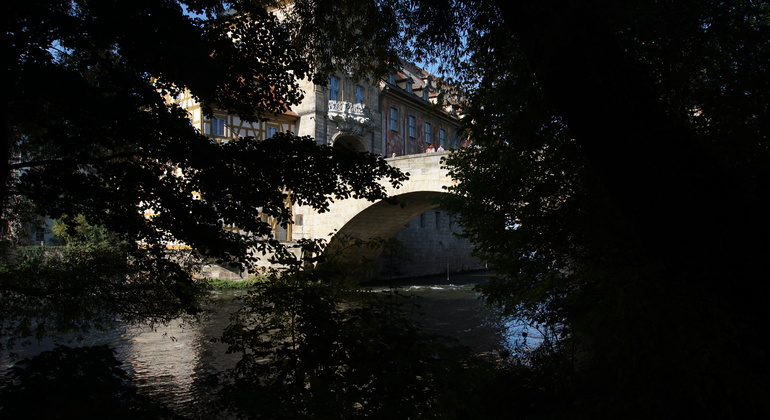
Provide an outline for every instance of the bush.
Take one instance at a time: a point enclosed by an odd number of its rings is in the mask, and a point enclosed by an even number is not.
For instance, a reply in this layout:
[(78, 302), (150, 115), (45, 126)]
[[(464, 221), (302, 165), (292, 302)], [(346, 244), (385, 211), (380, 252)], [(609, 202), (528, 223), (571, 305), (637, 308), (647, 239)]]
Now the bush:
[(264, 282), (268, 279), (262, 276), (252, 276), (242, 280), (231, 280), (215, 278), (207, 278), (203, 280), (210, 289), (217, 290), (246, 289), (251, 289)]

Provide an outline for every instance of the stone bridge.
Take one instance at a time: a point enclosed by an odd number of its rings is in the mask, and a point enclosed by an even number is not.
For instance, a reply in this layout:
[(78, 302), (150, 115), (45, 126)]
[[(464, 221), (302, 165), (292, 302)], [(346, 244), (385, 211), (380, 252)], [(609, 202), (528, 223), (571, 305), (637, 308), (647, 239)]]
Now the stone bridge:
[[(366, 277), (382, 277), (385, 271), (390, 272), (389, 276), (408, 276), (438, 274), (447, 271), (458, 271), (482, 267), (481, 263), (470, 257), (470, 244), (453, 236), (459, 227), (452, 227), (451, 216), (445, 212), (441, 212), (436, 199), (447, 193), (444, 187), (452, 185), (454, 181), (448, 176), (448, 171), (442, 167), (442, 160), (449, 152), (437, 152), (402, 156), (387, 159), (390, 164), (409, 174), (409, 178), (397, 189), (384, 183), (388, 195), (398, 201), (398, 205), (386, 201), (372, 202), (361, 199), (351, 199), (333, 202), (327, 212), (318, 213), (307, 207), (295, 207), (295, 223), (292, 234), (293, 239), (327, 239), (334, 246), (334, 237), (348, 236), (366, 240), (374, 238), (390, 239), (395, 237), (404, 244), (409, 257), (398, 262), (395, 268), (387, 269), (386, 265), (393, 265), (380, 256), (378, 266), (368, 271)], [(353, 261), (364, 258), (374, 262), (383, 249), (364, 249), (346, 253), (346, 259)]]
[[(362, 278), (390, 278), (442, 274), (483, 268), (481, 261), (470, 256), (471, 245), (467, 240), (456, 237), (460, 227), (452, 223), (451, 214), (440, 209), (436, 199), (447, 193), (444, 187), (454, 183), (440, 162), (449, 152), (437, 152), (402, 156), (387, 159), (390, 164), (409, 174), (409, 179), (397, 189), (388, 184), (384, 184), (387, 194), (399, 203), (395, 204), (386, 201), (372, 202), (361, 199), (350, 199), (332, 202), (328, 212), (318, 213), (308, 206), (298, 206), (294, 207), (295, 223), (292, 227), (292, 241), (303, 239), (326, 239), (334, 247), (334, 237), (348, 236), (366, 240), (371, 238), (396, 239), (403, 245), (403, 255), (389, 255), (376, 247), (351, 250), (344, 256), (348, 261), (357, 262), (364, 258), (373, 263), (360, 273)], [(226, 267), (213, 265), (205, 267), (203, 274), (207, 276), (233, 279), (242, 278), (249, 273), (235, 271)], [(266, 267), (271, 266), (268, 256), (264, 256), (259, 264)]]

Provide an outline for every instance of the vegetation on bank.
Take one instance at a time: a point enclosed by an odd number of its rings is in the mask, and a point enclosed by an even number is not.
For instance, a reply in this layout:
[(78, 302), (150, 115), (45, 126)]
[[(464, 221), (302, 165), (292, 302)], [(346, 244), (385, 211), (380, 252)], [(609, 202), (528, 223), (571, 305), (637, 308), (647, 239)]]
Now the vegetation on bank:
[(233, 280), (217, 278), (204, 278), (198, 281), (205, 284), (210, 290), (237, 290), (252, 289), (270, 279), (266, 276), (254, 275), (241, 280)]

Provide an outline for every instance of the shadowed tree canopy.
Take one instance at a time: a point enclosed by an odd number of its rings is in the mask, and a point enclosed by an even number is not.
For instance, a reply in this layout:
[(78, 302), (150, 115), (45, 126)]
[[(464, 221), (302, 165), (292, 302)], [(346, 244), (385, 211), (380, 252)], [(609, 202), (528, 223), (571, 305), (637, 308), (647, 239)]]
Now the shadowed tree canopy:
[[(335, 151), (317, 146), (313, 140), (284, 133), (262, 142), (249, 137), (222, 145), (210, 140), (191, 126), (186, 111), (165, 99), (188, 90), (209, 115), (215, 107), (252, 122), (284, 112), (303, 98), (297, 80), (312, 76), (318, 66), (291, 42), (290, 32), (259, 1), (153, 0), (130, 1), (53, 0), (40, 2), (12, 2), (3, 5), (5, 32), (3, 39), (5, 102), (1, 193), (4, 262), (0, 275), (3, 333), (13, 334), (14, 325), (24, 334), (44, 335), (56, 325), (65, 330), (86, 328), (78, 319), (89, 319), (102, 311), (129, 318), (146, 317), (167, 319), (182, 310), (195, 311), (197, 306), (188, 260), (171, 258), (164, 244), (179, 240), (199, 254), (222, 263), (249, 267), (259, 257), (255, 251), (277, 246), (264, 215), (283, 224), (291, 222), (290, 203), (306, 204), (323, 211), (330, 200), (354, 197), (377, 199), (385, 195), (378, 178), (398, 184), (404, 176), (376, 156)], [(83, 217), (87, 224), (105, 227), (114, 237), (96, 244), (110, 254), (97, 265), (98, 254), (21, 255), (12, 249), (14, 228), (38, 215)], [(56, 313), (60, 307), (72, 312), (48, 323), (33, 317)], [(131, 261), (127, 268), (114, 267), (118, 261)], [(223, 229), (226, 225), (239, 227), (240, 232)]]
[(449, 166), (459, 181), (451, 207), (460, 213), (468, 236), (476, 243), (478, 254), (494, 264), (501, 277), (483, 289), (489, 299), (511, 314), (562, 328), (562, 355), (573, 357), (574, 399), (564, 408), (572, 417), (673, 417), (744, 418), (768, 414), (768, 348), (763, 337), (769, 315), (761, 290), (766, 289), (770, 203), (770, 74), (770, 10), (764, 2), (612, 2), (522, 1), (518, 2), (479, 2), (469, 22), (464, 82), (475, 89), (465, 110), (476, 146), (450, 157)]

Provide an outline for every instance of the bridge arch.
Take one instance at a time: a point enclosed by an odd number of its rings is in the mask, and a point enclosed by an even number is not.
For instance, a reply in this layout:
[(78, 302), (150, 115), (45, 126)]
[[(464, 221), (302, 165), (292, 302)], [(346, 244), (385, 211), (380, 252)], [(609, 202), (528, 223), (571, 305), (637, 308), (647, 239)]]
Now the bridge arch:
[(449, 193), (432, 191), (416, 191), (390, 197), (396, 202), (390, 202), (382, 200), (370, 206), (357, 214), (338, 230), (338, 234), (364, 239), (377, 237), (385, 239), (391, 238), (409, 222), (424, 212), (439, 207), (438, 199)]
[[(347, 238), (355, 238), (367, 241), (374, 239), (389, 240), (396, 239), (397, 235), (413, 220), (418, 219), (422, 220), (422, 215), (431, 210), (439, 207), (438, 199), (449, 194), (445, 192), (425, 191), (415, 191), (391, 197), (392, 201), (382, 200), (368, 207), (349, 220), (331, 239), (327, 249), (330, 254), (336, 254), (336, 257), (355, 264), (356, 268), (362, 270), (352, 275), (358, 275), (360, 279), (378, 277), (378, 272), (383, 270), (377, 262), (384, 249), (378, 246), (368, 246), (345, 249)], [(417, 272), (405, 273), (410, 275), (433, 274), (431, 267), (425, 266), (426, 272)], [(409, 249), (409, 244), (401, 243), (400, 248)], [(441, 262), (439, 269), (445, 265)]]
[[(405, 241), (408, 246), (415, 246), (418, 242), (426, 244), (431, 249), (423, 251), (412, 248), (409, 252), (420, 260), (416, 263), (406, 262), (402, 264), (404, 275), (419, 275), (440, 273), (447, 269), (448, 262), (452, 264), (452, 270), (470, 269), (475, 262), (470, 262), (470, 246), (467, 242), (461, 243), (453, 234), (449, 215), (440, 211), (438, 199), (449, 194), (445, 187), (454, 184), (441, 160), (447, 152), (403, 156), (388, 159), (389, 164), (409, 173), (410, 177), (398, 190), (387, 184), (383, 184), (391, 200), (381, 200), (374, 203), (359, 199), (349, 199), (331, 203), (328, 212), (317, 213), (307, 208), (295, 208), (295, 217), (302, 220), (293, 226), (293, 239), (325, 239), (330, 241), (330, 251), (337, 253), (346, 241), (339, 238), (351, 237), (366, 240), (374, 238), (390, 239), (396, 237)], [(371, 248), (362, 248), (355, 251), (346, 250), (343, 257), (349, 261), (357, 261), (363, 258), (375, 261), (383, 249)], [(430, 222), (423, 226), (410, 222), (424, 213)], [(434, 254), (441, 254), (442, 261), (430, 261)], [(433, 271), (413, 272), (424, 268)], [(364, 275), (371, 277), (371, 272)], [(461, 259), (462, 263), (456, 264)]]

